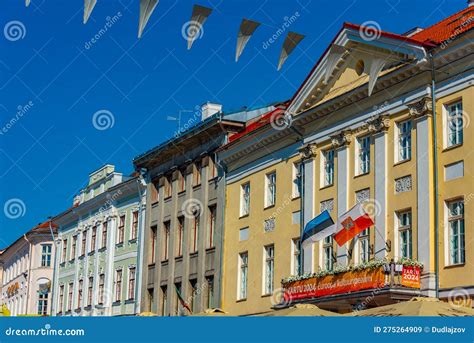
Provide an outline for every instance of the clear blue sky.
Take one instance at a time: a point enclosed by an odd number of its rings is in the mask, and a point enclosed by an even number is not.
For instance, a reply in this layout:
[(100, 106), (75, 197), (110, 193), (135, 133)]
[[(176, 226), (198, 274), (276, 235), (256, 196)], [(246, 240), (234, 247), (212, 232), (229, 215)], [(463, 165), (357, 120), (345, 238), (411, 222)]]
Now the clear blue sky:
[[(70, 207), (74, 196), (87, 182), (89, 173), (106, 163), (115, 164), (118, 171), (128, 174), (133, 171), (132, 158), (169, 138), (176, 129), (176, 122), (167, 120), (167, 116), (177, 115), (180, 110), (191, 110), (206, 101), (222, 103), (225, 111), (289, 99), (345, 21), (356, 23), (376, 21), (383, 30), (402, 33), (416, 26), (426, 27), (465, 7), (466, 0), (298, 0), (294, 1), (282, 0), (202, 0), (198, 3), (215, 9), (204, 26), (203, 35), (188, 52), (181, 33), (183, 24), (189, 21), (194, 1), (161, 0), (150, 20), (141, 40), (137, 40), (138, 0), (99, 0), (88, 23), (82, 25), (83, 1), (31, 0), (30, 8), (24, 8), (24, 0), (2, 0), (0, 7), (0, 118), (0, 174), (0, 247), (6, 246), (37, 223)], [(307, 35), (280, 72), (276, 72), (276, 66), (284, 35), (264, 50), (263, 45), (290, 16), (300, 14), (289, 29)], [(262, 22), (237, 64), (234, 60), (237, 30), (243, 17)], [(93, 124), (93, 114), (101, 110), (110, 111), (115, 122), (108, 130), (97, 130)], [(19, 21), (25, 28), (17, 40), (7, 40), (4, 27), (12, 21)], [(87, 50), (86, 45), (106, 24), (108, 16), (112, 17), (120, 12), (122, 16)], [(30, 108), (11, 125), (7, 125), (16, 115), (19, 107), (31, 103)], [(18, 198), (22, 207), (18, 213), (13, 211)], [(5, 205), (10, 205), (13, 212), (4, 211)], [(191, 115), (184, 112), (183, 122)]]

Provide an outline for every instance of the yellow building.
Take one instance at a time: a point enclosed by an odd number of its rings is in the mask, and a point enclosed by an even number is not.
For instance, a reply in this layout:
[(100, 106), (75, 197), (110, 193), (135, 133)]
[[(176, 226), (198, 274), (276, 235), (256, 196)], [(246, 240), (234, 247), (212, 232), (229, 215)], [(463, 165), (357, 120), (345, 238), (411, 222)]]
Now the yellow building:
[[(459, 304), (471, 306), (474, 295), (473, 217), (474, 207), (473, 157), (474, 131), (468, 114), (474, 113), (474, 74), (472, 70), (473, 32), (472, 8), (468, 8), (424, 30), (420, 29), (399, 35), (346, 23), (287, 106), (266, 114), (257, 122), (249, 123), (245, 132), (237, 135), (220, 151), (219, 158), (227, 170), (223, 271), (222, 307), (235, 316), (261, 313), (280, 303), (283, 292), (281, 279), (298, 274), (299, 261), (304, 260), (301, 270), (307, 275), (295, 279), (319, 278), (346, 270), (348, 266), (359, 266), (368, 270), (379, 261), (386, 261), (386, 274), (381, 276), (383, 285), (302, 298), (297, 301), (308, 301), (330, 310), (341, 312), (405, 300), (420, 294), (439, 297)], [(330, 237), (307, 248), (300, 259), (299, 237), (302, 227), (326, 208), (334, 219), (361, 202), (376, 224), (340, 248)], [(394, 265), (403, 265), (423, 265), (419, 286), (408, 287)], [(357, 283), (347, 271), (348, 283)]]

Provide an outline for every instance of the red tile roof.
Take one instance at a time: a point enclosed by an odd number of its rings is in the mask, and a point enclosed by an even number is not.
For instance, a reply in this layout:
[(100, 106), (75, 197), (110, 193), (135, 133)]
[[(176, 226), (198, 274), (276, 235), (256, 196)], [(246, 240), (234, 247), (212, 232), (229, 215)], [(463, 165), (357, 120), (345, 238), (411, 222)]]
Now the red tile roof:
[(441, 21), (417, 33), (411, 37), (413, 39), (423, 43), (430, 42), (438, 45), (467, 31), (474, 26), (474, 7), (468, 7), (456, 13)]

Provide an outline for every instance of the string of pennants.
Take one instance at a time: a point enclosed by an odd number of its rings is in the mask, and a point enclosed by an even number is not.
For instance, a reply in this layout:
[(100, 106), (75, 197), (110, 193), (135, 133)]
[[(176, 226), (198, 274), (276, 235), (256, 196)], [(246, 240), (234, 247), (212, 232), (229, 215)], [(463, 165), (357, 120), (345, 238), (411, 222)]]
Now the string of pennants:
[[(189, 51), (197, 37), (199, 37), (205, 22), (212, 12), (211, 8), (206, 7), (194, 4), (189, 27), (187, 33), (187, 47)], [(237, 44), (236, 49), (235, 60), (237, 63), (251, 37), (261, 24), (259, 22), (243, 18), (241, 23), (237, 37)], [(304, 39), (304, 35), (290, 31), (286, 36), (280, 53), (277, 70), (279, 71), (289, 56), (300, 42)], [(140, 0), (139, 11), (139, 15), (138, 38), (141, 38), (143, 32), (151, 16), (158, 4), (160, 0)], [(97, 0), (84, 0), (84, 8), (83, 23), (86, 24), (91, 14), (97, 3)], [(31, 0), (25, 0), (26, 8), (30, 5)]]

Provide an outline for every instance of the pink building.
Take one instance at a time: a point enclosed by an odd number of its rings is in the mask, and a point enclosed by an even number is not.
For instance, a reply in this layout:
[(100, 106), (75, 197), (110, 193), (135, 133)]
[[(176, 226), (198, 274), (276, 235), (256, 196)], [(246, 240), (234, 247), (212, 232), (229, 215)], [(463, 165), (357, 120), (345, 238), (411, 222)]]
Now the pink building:
[[(54, 246), (49, 221), (37, 226), (26, 233), (2, 251), (0, 251), (0, 305), (5, 304), (11, 312), (11, 316), (22, 315), (49, 315), (51, 304), (51, 282), (53, 278), (54, 256)], [(57, 229), (53, 228), (54, 234)]]

